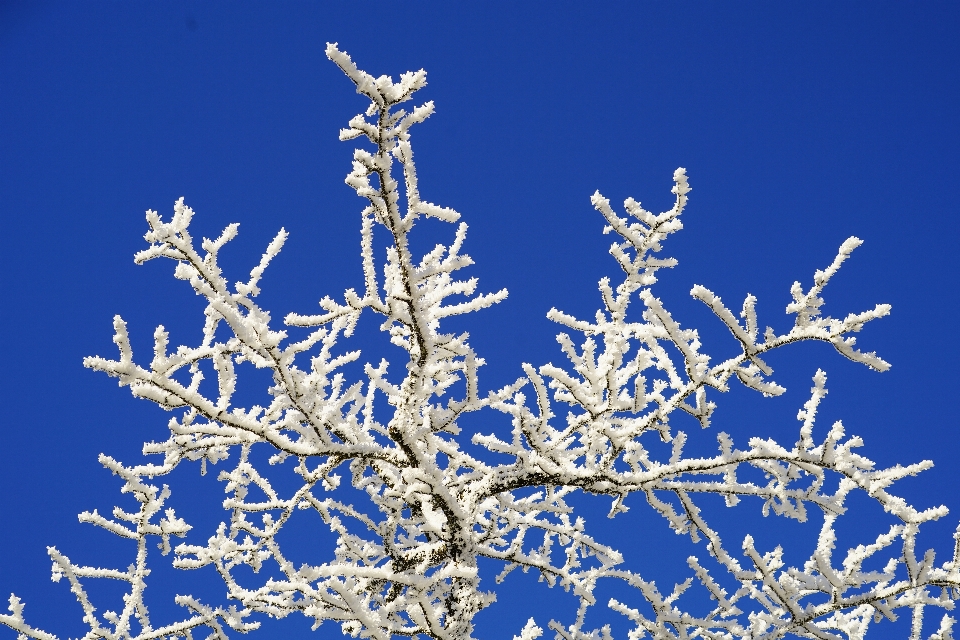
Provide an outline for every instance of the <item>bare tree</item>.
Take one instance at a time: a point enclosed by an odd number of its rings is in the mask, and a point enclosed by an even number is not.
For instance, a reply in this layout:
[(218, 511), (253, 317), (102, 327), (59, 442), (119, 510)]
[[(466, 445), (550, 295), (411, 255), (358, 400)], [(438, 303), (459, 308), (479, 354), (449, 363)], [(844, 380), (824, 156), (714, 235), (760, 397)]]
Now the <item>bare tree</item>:
[[(206, 626), (217, 639), (258, 628), (257, 613), (338, 622), (347, 634), (385, 640), (397, 635), (457, 640), (473, 637), (473, 617), (496, 599), (482, 588), (477, 559), (494, 559), (504, 567), (496, 582), (515, 568), (537, 571), (549, 585), (572, 589), (581, 604), (568, 620), (548, 623), (560, 639), (610, 638), (609, 626), (589, 628), (586, 615), (600, 580), (617, 580), (635, 588), (635, 605), (611, 599), (607, 606), (635, 625), (630, 638), (863, 638), (871, 624), (907, 608), (912, 616), (911, 638), (921, 638), (925, 608), (952, 609), (960, 587), (960, 545), (946, 564), (914, 549), (920, 524), (946, 515), (945, 507), (919, 510), (888, 491), (895, 481), (930, 467), (930, 462), (880, 469), (854, 451), (863, 441), (845, 435), (841, 423), (815, 434), (815, 417), (826, 392), (825, 372), (817, 371), (795, 443), (786, 446), (760, 436), (740, 445), (718, 432), (716, 453), (706, 458), (685, 455), (688, 434), (670, 423), (678, 410), (709, 426), (715, 397), (734, 380), (766, 396), (783, 393), (764, 359), (767, 352), (798, 341), (827, 341), (844, 357), (882, 372), (890, 366), (875, 354), (857, 351), (853, 334), (890, 311), (888, 304), (838, 320), (822, 314), (822, 290), (861, 241), (850, 237), (809, 288), (793, 283), (790, 331), (760, 330), (753, 296), (747, 295), (738, 316), (709, 290), (697, 284), (690, 294), (710, 308), (740, 347), (737, 356), (715, 363), (702, 352), (697, 330), (683, 329), (653, 293), (658, 270), (677, 263), (659, 256), (664, 239), (679, 230), (689, 188), (684, 168), (674, 172), (674, 207), (656, 216), (628, 198), (623, 219), (598, 192), (591, 199), (616, 239), (609, 250), (623, 273), (600, 281), (601, 308), (587, 321), (552, 308), (547, 316), (571, 332), (558, 334), (567, 365), (523, 366), (524, 378), (483, 395), (476, 373), (483, 362), (462, 334), (442, 332), (446, 317), (479, 311), (506, 298), (507, 291), (478, 295), (476, 278), (461, 280), (454, 273), (473, 263), (461, 252), (468, 226), (459, 222), (450, 245), (439, 245), (417, 260), (410, 250), (410, 235), (421, 216), (457, 224), (459, 213), (421, 200), (409, 131), (433, 113), (432, 102), (406, 111), (398, 107), (426, 84), (426, 72), (405, 73), (398, 82), (364, 73), (334, 44), (326, 52), (371, 104), (341, 132), (341, 139), (366, 138), (373, 150), (356, 150), (347, 183), (369, 203), (361, 214), (362, 288), (320, 301), (320, 315), (288, 314), (283, 323), (303, 336), (292, 340), (256, 302), (260, 278), (287, 238), (282, 229), (246, 281), (230, 286), (217, 263), (220, 250), (237, 234), (237, 224), (197, 247), (188, 230), (194, 212), (179, 200), (169, 223), (149, 210), (148, 248), (135, 255), (138, 263), (164, 257), (176, 261), (175, 275), (206, 300), (202, 343), (170, 351), (164, 327), (156, 328), (154, 356), (146, 366), (135, 362), (124, 320), (113, 321), (120, 358), (87, 357), (85, 366), (118, 378), (134, 394), (172, 412), (168, 440), (143, 447), (163, 461), (127, 466), (103, 454), (101, 460), (139, 504), (138, 511), (84, 512), (79, 518), (137, 543), (136, 560), (126, 571), (77, 566), (53, 547), (54, 581), (66, 577), (83, 610), (89, 638), (192, 638), (192, 631)], [(183, 570), (213, 565), (223, 579), (232, 608), (211, 607), (188, 595), (176, 599), (188, 612), (179, 622), (154, 627), (144, 603), (149, 537), (158, 536), (163, 554), (171, 551), (170, 536), (184, 536), (191, 527), (165, 506), (171, 492), (153, 483), (185, 461), (229, 465), (218, 477), (226, 484), (228, 520), (205, 543), (176, 545), (173, 564)], [(689, 558), (690, 578), (665, 592), (627, 566), (617, 550), (593, 538), (568, 501), (578, 491), (610, 497), (610, 517), (644, 501), (674, 529), (704, 543), (702, 556)], [(713, 493), (731, 506), (760, 503), (764, 512), (804, 521), (811, 510), (822, 517), (816, 549), (802, 567), (787, 567), (780, 548), (759, 551), (748, 535), (738, 551), (726, 546), (700, 509)], [(325, 562), (295, 566), (282, 549), (277, 536), (299, 510), (316, 510), (338, 541)], [(845, 500), (862, 490), (891, 516), (890, 531), (841, 554), (836, 550), (835, 522), (848, 513)], [(347, 379), (361, 352), (338, 349), (363, 314), (380, 316), (382, 330), (404, 354), (402, 366), (366, 363), (360, 380)], [(272, 372), (269, 406), (242, 406), (235, 396), (237, 376), (247, 365)], [(462, 415), (481, 410), (513, 422), (509, 439), (475, 433), (469, 453), (457, 423)], [(130, 583), (122, 611), (97, 613), (83, 583), (97, 577)], [(285, 495), (251, 462), (254, 447), (271, 450), (270, 463), (297, 475), (299, 488)], [(0, 618), (23, 638), (55, 638), (27, 624), (19, 598), (10, 596), (10, 614)], [(712, 597), (712, 606), (689, 612), (681, 596), (696, 583)], [(374, 230), (381, 225), (390, 237), (382, 263), (374, 249)], [(950, 639), (953, 619), (945, 615), (931, 638)], [(532, 618), (517, 637), (532, 640), (544, 632)], [(339, 473), (348, 473), (355, 505), (345, 500)], [(203, 370), (216, 372), (216, 385), (203, 384)]]

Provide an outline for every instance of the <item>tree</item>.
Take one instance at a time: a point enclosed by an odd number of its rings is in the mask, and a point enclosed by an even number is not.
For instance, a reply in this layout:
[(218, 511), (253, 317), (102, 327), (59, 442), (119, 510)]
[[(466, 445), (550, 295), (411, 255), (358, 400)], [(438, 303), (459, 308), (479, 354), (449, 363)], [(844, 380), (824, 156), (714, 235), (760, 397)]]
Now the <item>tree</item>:
[[(433, 103), (400, 109), (426, 82), (425, 71), (373, 78), (331, 44), (326, 52), (371, 103), (341, 134), (342, 141), (365, 137), (376, 149), (356, 151), (347, 183), (369, 202), (361, 215), (362, 289), (321, 299), (321, 315), (288, 314), (280, 331), (256, 301), (260, 278), (287, 238), (281, 229), (245, 282), (230, 286), (217, 261), (220, 250), (238, 233), (236, 224), (197, 247), (188, 230), (194, 212), (180, 199), (169, 222), (148, 211), (148, 248), (135, 255), (138, 263), (165, 257), (178, 263), (174, 273), (206, 301), (201, 345), (169, 350), (167, 331), (158, 326), (150, 365), (136, 364), (124, 320), (113, 321), (120, 358), (87, 357), (85, 366), (115, 377), (135, 395), (173, 412), (167, 441), (146, 443), (143, 449), (163, 462), (126, 465), (103, 454), (100, 459), (138, 502), (137, 511), (83, 512), (80, 519), (137, 542), (136, 560), (125, 570), (78, 566), (51, 546), (54, 581), (66, 578), (83, 609), (89, 638), (175, 638), (207, 626), (216, 638), (260, 627), (253, 614), (339, 622), (345, 634), (383, 639), (396, 635), (457, 639), (472, 637), (474, 615), (496, 601), (479, 576), (479, 558), (500, 562), (499, 582), (514, 568), (537, 571), (548, 584), (572, 590), (581, 603), (570, 619), (548, 623), (559, 639), (610, 637), (609, 625), (597, 628), (586, 618), (599, 583), (615, 579), (635, 588), (634, 603), (611, 600), (607, 606), (636, 625), (630, 637), (681, 638), (771, 637), (862, 638), (872, 623), (909, 609), (913, 638), (921, 638), (926, 607), (952, 609), (960, 586), (960, 533), (952, 560), (937, 565), (933, 551), (917, 554), (919, 525), (946, 515), (945, 507), (920, 510), (888, 491), (895, 481), (930, 467), (930, 462), (881, 469), (854, 451), (863, 440), (846, 436), (841, 423), (815, 433), (817, 410), (826, 393), (826, 373), (817, 371), (795, 445), (758, 437), (738, 446), (728, 434), (716, 433), (716, 453), (702, 458), (686, 453), (688, 434), (675, 424), (684, 412), (709, 428), (716, 395), (735, 381), (766, 396), (783, 393), (763, 357), (770, 351), (798, 341), (826, 341), (845, 357), (882, 372), (890, 366), (878, 356), (857, 350), (853, 332), (890, 312), (887, 304), (837, 320), (821, 313), (823, 289), (861, 241), (850, 237), (807, 290), (798, 282), (791, 287), (793, 326), (785, 333), (759, 328), (754, 296), (747, 295), (738, 317), (713, 293), (699, 284), (690, 291), (728, 328), (740, 352), (715, 364), (701, 350), (697, 331), (682, 328), (652, 292), (659, 270), (677, 263), (659, 255), (663, 241), (679, 229), (690, 188), (683, 168), (674, 173), (675, 206), (656, 216), (628, 198), (623, 219), (598, 192), (591, 200), (616, 238), (609, 251), (623, 272), (620, 281), (600, 280), (601, 308), (587, 321), (552, 308), (547, 316), (581, 338), (558, 334), (567, 367), (523, 365), (524, 378), (484, 395), (477, 374), (484, 361), (470, 347), (467, 333), (443, 333), (445, 318), (479, 311), (506, 298), (507, 291), (478, 295), (476, 279), (458, 280), (454, 274), (472, 263), (461, 251), (468, 227), (460, 222), (451, 241), (415, 259), (409, 239), (421, 217), (457, 224), (460, 214), (420, 199), (409, 130), (431, 115)], [(171, 491), (155, 481), (187, 461), (230, 466), (218, 475), (226, 485), (229, 518), (203, 543), (173, 547), (176, 568), (215, 567), (234, 606), (211, 607), (190, 596), (176, 597), (188, 614), (177, 622), (154, 627), (144, 602), (149, 541), (157, 536), (164, 555), (191, 527), (166, 505)], [(691, 577), (667, 592), (624, 565), (621, 553), (591, 536), (569, 501), (578, 491), (609, 497), (611, 518), (644, 500), (677, 531), (703, 543), (701, 554), (688, 560)], [(802, 521), (822, 512), (816, 550), (802, 566), (787, 567), (781, 549), (758, 549), (749, 535), (735, 552), (701, 510), (706, 501), (722, 498), (728, 508), (761, 504), (764, 512)], [(337, 539), (332, 560), (296, 566), (281, 549), (280, 532), (301, 510), (317, 512)], [(856, 491), (879, 503), (892, 519), (889, 531), (842, 554), (836, 552), (835, 526)], [(362, 353), (338, 349), (364, 314), (382, 316), (381, 329), (403, 353), (403, 367), (366, 363), (360, 381), (349, 378)], [(123, 611), (98, 614), (83, 584), (97, 577), (129, 583)], [(248, 365), (271, 372), (269, 406), (244, 406), (236, 391), (238, 375)], [(510, 439), (479, 432), (465, 438), (457, 422), (474, 411), (501, 415), (513, 425)], [(55, 637), (28, 624), (15, 595), (0, 621), (28, 639)], [(683, 596), (696, 583), (714, 603), (688, 611)], [(384, 261), (378, 260), (373, 234), (382, 227), (389, 239)], [(298, 488), (285, 495), (275, 478), (278, 473), (296, 475)], [(950, 638), (953, 621), (946, 613), (931, 638)], [(544, 632), (532, 618), (517, 636), (531, 640)], [(256, 454), (265, 448), (278, 472), (256, 467)]]

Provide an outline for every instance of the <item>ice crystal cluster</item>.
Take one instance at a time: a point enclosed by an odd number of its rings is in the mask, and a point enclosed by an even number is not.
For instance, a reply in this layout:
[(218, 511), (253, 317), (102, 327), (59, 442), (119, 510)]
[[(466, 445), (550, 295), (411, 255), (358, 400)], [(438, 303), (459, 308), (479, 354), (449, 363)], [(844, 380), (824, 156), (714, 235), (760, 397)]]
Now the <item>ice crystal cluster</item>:
[[(927, 611), (952, 610), (960, 585), (960, 549), (944, 564), (915, 549), (919, 526), (946, 514), (945, 507), (919, 510), (890, 491), (895, 481), (930, 467), (930, 462), (882, 469), (855, 451), (863, 441), (846, 435), (841, 424), (816, 429), (817, 410), (826, 393), (826, 375), (818, 370), (793, 445), (759, 437), (740, 443), (719, 432), (714, 454), (697, 458), (685, 453), (687, 434), (670, 423), (676, 411), (689, 414), (708, 427), (717, 394), (736, 382), (767, 396), (783, 393), (764, 358), (768, 352), (798, 341), (823, 340), (847, 358), (881, 372), (890, 366), (879, 356), (857, 350), (853, 333), (889, 312), (887, 304), (839, 319), (823, 315), (823, 289), (861, 241), (848, 238), (831, 264), (814, 275), (811, 287), (793, 284), (790, 331), (761, 330), (750, 294), (737, 314), (703, 285), (690, 293), (712, 310), (740, 348), (735, 356), (716, 363), (702, 352), (698, 333), (681, 327), (653, 292), (658, 270), (676, 263), (659, 255), (665, 239), (679, 229), (690, 188), (683, 168), (674, 172), (674, 208), (655, 215), (628, 198), (623, 218), (599, 192), (591, 199), (614, 239), (610, 252), (623, 273), (599, 281), (601, 305), (593, 318), (579, 319), (553, 308), (548, 315), (566, 331), (557, 336), (566, 365), (523, 366), (524, 377), (498, 391), (482, 392), (477, 373), (482, 362), (464, 334), (444, 332), (445, 318), (479, 311), (506, 298), (507, 292), (478, 294), (476, 279), (460, 279), (458, 272), (472, 263), (462, 250), (467, 228), (456, 211), (420, 199), (410, 129), (432, 115), (433, 103), (400, 110), (427, 81), (423, 71), (378, 79), (358, 69), (349, 56), (330, 44), (326, 52), (371, 104), (341, 132), (341, 140), (366, 139), (370, 147), (356, 150), (346, 182), (368, 203), (360, 215), (363, 286), (320, 301), (321, 313), (283, 318), (304, 336), (294, 341), (256, 302), (261, 276), (287, 238), (282, 229), (245, 282), (230, 285), (218, 264), (219, 252), (238, 232), (231, 224), (218, 239), (195, 242), (188, 231), (194, 212), (179, 200), (169, 221), (149, 210), (147, 248), (135, 255), (138, 263), (166, 257), (206, 304), (201, 344), (170, 349), (165, 328), (157, 327), (152, 361), (135, 360), (124, 320), (114, 318), (118, 358), (89, 357), (84, 365), (118, 378), (133, 394), (172, 412), (168, 439), (143, 447), (158, 462), (127, 466), (105, 455), (100, 459), (138, 502), (138, 510), (80, 514), (80, 519), (137, 542), (136, 560), (125, 570), (77, 566), (52, 546), (53, 580), (66, 578), (81, 605), (89, 639), (216, 638), (256, 629), (270, 618), (302, 614), (316, 626), (334, 622), (348, 635), (385, 640), (398, 636), (453, 640), (474, 638), (474, 616), (495, 603), (494, 585), (515, 568), (537, 573), (550, 585), (569, 589), (580, 605), (559, 621), (534, 621), (500, 635), (532, 640), (549, 628), (561, 640), (611, 638), (604, 616), (625, 616), (632, 638), (863, 638), (869, 628), (905, 613), (912, 618), (911, 638), (950, 639), (953, 619), (943, 612), (924, 625)], [(164, 555), (191, 527), (166, 506), (171, 492), (155, 481), (188, 460), (220, 465), (229, 517), (205, 542), (173, 546), (173, 564), (181, 570), (212, 566), (223, 579), (230, 608), (209, 606), (188, 595), (176, 597), (186, 614), (178, 621), (157, 626), (144, 604), (148, 551), (157, 537)], [(700, 546), (689, 560), (689, 579), (666, 590), (625, 565), (619, 551), (595, 539), (569, 502), (578, 491), (610, 498), (610, 516), (645, 503)], [(820, 525), (816, 549), (801, 566), (788, 566), (780, 548), (758, 549), (752, 538), (723, 542), (700, 508), (706, 499), (763, 511)], [(294, 565), (282, 549), (280, 532), (302, 510), (315, 510), (337, 540), (322, 563)], [(881, 505), (893, 522), (886, 533), (846, 551), (837, 550), (835, 527), (852, 492), (861, 492)], [(360, 352), (340, 349), (363, 314), (378, 316), (382, 330), (403, 354), (401, 362), (366, 363), (358, 380)], [(451, 242), (416, 258), (409, 237), (422, 216), (456, 225)], [(235, 394), (238, 376), (249, 366), (272, 374), (269, 406), (242, 406)], [(83, 585), (94, 578), (129, 582), (122, 612), (97, 611)], [(460, 432), (461, 415), (480, 411), (513, 425), (510, 437)], [(254, 448), (271, 451), (270, 462), (297, 476), (297, 490), (283, 493), (253, 463)], [(24, 638), (53, 639), (26, 620), (23, 603), (14, 595), (0, 621)], [(633, 596), (597, 604), (594, 591), (604, 581), (621, 581)], [(478, 560), (499, 562), (503, 573), (480, 578)], [(385, 253), (374, 248), (374, 231), (390, 239)], [(216, 384), (201, 386), (203, 367), (216, 372)], [(708, 599), (684, 597), (686, 590), (705, 589)]]

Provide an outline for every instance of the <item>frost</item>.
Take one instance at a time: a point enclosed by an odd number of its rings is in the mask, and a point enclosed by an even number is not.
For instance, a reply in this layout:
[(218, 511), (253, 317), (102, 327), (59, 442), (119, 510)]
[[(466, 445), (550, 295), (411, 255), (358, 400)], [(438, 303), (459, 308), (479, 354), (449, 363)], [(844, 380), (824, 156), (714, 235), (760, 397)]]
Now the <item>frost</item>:
[[(190, 638), (192, 629), (207, 627), (215, 638), (259, 627), (258, 616), (303, 615), (317, 625), (331, 621), (351, 636), (383, 640), (402, 635), (454, 640), (473, 638), (475, 615), (496, 601), (481, 585), (479, 558), (500, 562), (498, 582), (515, 569), (537, 572), (548, 585), (571, 590), (580, 603), (569, 619), (547, 624), (561, 640), (610, 639), (610, 626), (591, 628), (586, 619), (599, 581), (617, 580), (633, 588), (638, 605), (610, 599), (607, 607), (635, 625), (629, 637), (680, 638), (862, 638), (872, 624), (908, 609), (918, 640), (929, 607), (952, 610), (960, 585), (960, 543), (950, 561), (937, 565), (933, 552), (917, 553), (919, 526), (947, 514), (944, 507), (919, 510), (889, 491), (898, 480), (931, 467), (930, 462), (881, 469), (855, 451), (864, 444), (838, 424), (816, 431), (817, 409), (827, 393), (825, 372), (817, 370), (794, 446), (757, 436), (742, 444), (719, 432), (715, 453), (704, 458), (687, 455), (688, 434), (670, 422), (678, 409), (707, 427), (732, 379), (768, 397), (784, 392), (764, 358), (768, 352), (802, 340), (828, 341), (841, 355), (881, 372), (890, 367), (881, 357), (854, 349), (853, 333), (890, 312), (888, 304), (838, 320), (824, 314), (823, 290), (861, 241), (851, 237), (808, 289), (795, 282), (787, 312), (795, 317), (789, 331), (759, 330), (755, 296), (747, 294), (737, 314), (704, 285), (690, 290), (731, 333), (737, 354), (720, 362), (711, 359), (697, 330), (682, 327), (652, 290), (658, 271), (677, 262), (660, 254), (667, 239), (679, 230), (690, 187), (684, 169), (674, 172), (673, 208), (656, 215), (629, 198), (622, 218), (599, 192), (591, 200), (615, 238), (610, 250), (623, 275), (599, 281), (600, 308), (586, 320), (553, 308), (547, 316), (564, 328), (557, 338), (566, 363), (522, 366), (525, 375), (510, 386), (483, 394), (477, 374), (483, 363), (464, 334), (443, 332), (446, 317), (475, 313), (506, 298), (508, 292), (478, 293), (478, 280), (456, 274), (473, 263), (462, 251), (468, 226), (458, 223), (450, 241), (417, 258), (410, 249), (410, 235), (421, 216), (457, 224), (461, 214), (420, 199), (410, 131), (434, 111), (430, 102), (407, 111), (398, 108), (427, 83), (425, 71), (373, 78), (333, 44), (326, 51), (371, 105), (340, 133), (343, 140), (366, 138), (371, 148), (356, 150), (346, 182), (367, 202), (360, 216), (363, 285), (336, 298), (322, 297), (319, 314), (288, 314), (282, 328), (256, 301), (262, 276), (288, 237), (282, 228), (246, 279), (231, 286), (218, 264), (219, 253), (238, 232), (237, 224), (198, 246), (188, 231), (195, 212), (179, 200), (169, 221), (148, 210), (147, 248), (135, 255), (137, 263), (165, 257), (177, 263), (173, 273), (205, 301), (200, 344), (170, 349), (168, 331), (158, 326), (150, 362), (135, 360), (127, 326), (119, 316), (113, 322), (118, 358), (87, 357), (85, 366), (115, 377), (135, 395), (172, 412), (167, 441), (145, 443), (144, 453), (162, 458), (161, 463), (126, 466), (104, 455), (101, 460), (139, 505), (136, 511), (84, 512), (79, 519), (137, 543), (136, 559), (126, 570), (78, 566), (51, 546), (54, 580), (66, 579), (82, 608), (89, 638)], [(188, 613), (181, 621), (154, 627), (144, 601), (150, 536), (164, 555), (191, 527), (166, 505), (171, 491), (152, 482), (190, 461), (223, 466), (226, 519), (204, 542), (173, 546), (176, 568), (215, 567), (235, 608), (212, 608), (187, 595), (175, 599)], [(645, 503), (706, 552), (688, 559), (690, 578), (665, 591), (624, 564), (622, 554), (594, 537), (569, 500), (579, 491), (610, 498), (610, 518)], [(711, 495), (740, 508), (821, 524), (816, 546), (802, 567), (787, 566), (782, 549), (761, 550), (749, 535), (739, 545), (727, 546), (700, 510)], [(336, 540), (325, 561), (296, 566), (284, 553), (280, 532), (299, 511), (315, 511)], [(848, 514), (847, 497), (858, 490), (879, 504), (891, 518), (890, 530), (847, 551), (837, 549), (836, 522)], [(406, 353), (401, 362), (364, 363), (361, 376), (349, 377), (363, 354), (339, 346), (369, 314), (376, 317), (387, 339)], [(478, 433), (468, 440), (490, 454), (471, 453), (457, 423), (464, 414), (481, 411), (512, 422), (510, 438)], [(271, 372), (268, 406), (244, 406), (235, 394), (238, 376), (251, 366)], [(84, 582), (101, 577), (129, 584), (122, 611), (97, 613)], [(25, 622), (23, 603), (13, 595), (1, 622), (25, 638), (53, 639)], [(267, 449), (276, 471), (295, 474), (298, 489), (279, 490), (251, 453)], [(702, 586), (714, 607), (687, 611), (683, 594)], [(531, 618), (514, 639), (536, 640), (544, 630)], [(954, 619), (944, 614), (931, 639), (951, 638)], [(355, 505), (341, 499), (346, 482), (368, 500)], [(385, 252), (374, 250), (375, 229), (389, 239)], [(216, 373), (205, 385), (203, 370)]]

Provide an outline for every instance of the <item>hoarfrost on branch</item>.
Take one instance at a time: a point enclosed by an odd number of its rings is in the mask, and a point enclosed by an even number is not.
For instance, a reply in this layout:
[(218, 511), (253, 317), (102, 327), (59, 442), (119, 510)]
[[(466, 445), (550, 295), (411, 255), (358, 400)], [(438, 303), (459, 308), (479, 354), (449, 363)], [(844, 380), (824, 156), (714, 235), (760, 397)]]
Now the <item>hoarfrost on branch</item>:
[[(400, 109), (426, 82), (425, 71), (376, 78), (358, 69), (349, 56), (330, 44), (326, 52), (371, 103), (340, 135), (342, 140), (366, 138), (373, 150), (356, 149), (347, 182), (368, 204), (361, 214), (362, 288), (320, 301), (320, 315), (287, 315), (284, 325), (307, 330), (295, 341), (256, 303), (260, 278), (287, 238), (281, 229), (245, 282), (230, 285), (218, 264), (219, 251), (238, 233), (230, 224), (218, 239), (195, 242), (188, 231), (194, 212), (180, 199), (169, 222), (149, 210), (148, 248), (135, 255), (138, 263), (165, 257), (176, 262), (175, 275), (206, 300), (202, 343), (170, 350), (166, 329), (157, 327), (152, 361), (135, 362), (125, 321), (113, 321), (119, 358), (87, 357), (85, 366), (118, 378), (134, 394), (173, 412), (166, 441), (143, 446), (163, 462), (127, 466), (103, 454), (101, 460), (138, 502), (138, 510), (83, 513), (79, 519), (136, 542), (136, 559), (126, 570), (79, 566), (51, 546), (54, 581), (66, 578), (81, 605), (88, 638), (187, 638), (204, 626), (217, 638), (258, 628), (257, 614), (279, 617), (300, 613), (318, 625), (332, 620), (349, 635), (386, 640), (396, 635), (451, 640), (473, 638), (473, 616), (496, 600), (478, 574), (478, 558), (492, 559), (503, 566), (497, 583), (515, 568), (537, 571), (548, 584), (572, 590), (581, 604), (566, 620), (548, 622), (558, 639), (609, 638), (610, 628), (587, 624), (600, 580), (618, 580), (635, 589), (631, 602), (608, 601), (609, 609), (631, 621), (630, 638), (862, 638), (871, 625), (905, 611), (912, 617), (911, 638), (920, 639), (927, 608), (952, 610), (960, 585), (960, 537), (953, 558), (942, 564), (914, 547), (921, 524), (945, 516), (945, 507), (919, 510), (889, 491), (896, 480), (931, 467), (931, 462), (880, 469), (856, 451), (863, 441), (846, 435), (840, 422), (815, 433), (815, 417), (826, 392), (826, 373), (817, 370), (794, 445), (757, 437), (741, 444), (718, 432), (716, 454), (700, 458), (684, 454), (688, 435), (670, 423), (678, 409), (709, 427), (715, 397), (734, 380), (767, 396), (783, 393), (764, 357), (775, 348), (810, 339), (829, 343), (844, 357), (881, 372), (890, 366), (876, 354), (858, 351), (853, 335), (868, 322), (889, 314), (888, 304), (838, 320), (822, 314), (822, 290), (861, 241), (851, 237), (808, 289), (795, 282), (787, 312), (795, 318), (789, 331), (760, 330), (753, 295), (746, 296), (738, 315), (703, 285), (691, 290), (729, 330), (740, 349), (737, 355), (716, 364), (703, 352), (697, 330), (683, 329), (653, 293), (658, 271), (677, 262), (660, 256), (662, 242), (679, 229), (690, 189), (684, 169), (674, 172), (674, 208), (656, 215), (627, 198), (624, 218), (597, 192), (591, 199), (615, 238), (610, 250), (623, 274), (599, 281), (602, 306), (586, 321), (553, 308), (547, 316), (568, 330), (556, 337), (567, 360), (563, 366), (523, 364), (524, 378), (484, 395), (476, 375), (483, 361), (469, 346), (468, 335), (443, 332), (444, 318), (479, 311), (506, 298), (508, 292), (477, 293), (477, 280), (457, 276), (472, 260), (461, 252), (467, 229), (457, 212), (420, 199), (410, 129), (432, 115), (433, 103)], [(213, 566), (223, 579), (232, 608), (206, 606), (192, 596), (177, 596), (186, 616), (178, 622), (154, 627), (144, 602), (148, 537), (158, 537), (163, 555), (191, 528), (165, 505), (171, 491), (153, 483), (185, 461), (229, 464), (221, 474), (229, 517), (204, 544), (177, 544), (173, 564), (183, 570)], [(610, 497), (610, 518), (645, 500), (676, 531), (703, 543), (703, 554), (688, 558), (690, 578), (666, 591), (625, 565), (619, 551), (593, 538), (568, 501), (578, 491)], [(758, 549), (749, 535), (737, 547), (723, 543), (698, 506), (704, 494), (718, 494), (732, 508), (743, 499), (779, 516), (805, 521), (811, 509), (823, 515), (818, 544), (803, 566), (787, 566), (780, 548)], [(327, 562), (295, 566), (284, 553), (277, 536), (298, 510), (316, 510), (337, 540)], [(381, 328), (406, 355), (392, 382), (386, 360), (363, 366), (364, 379), (348, 380), (346, 364), (359, 360), (361, 352), (339, 350), (363, 314), (380, 315)], [(876, 539), (841, 553), (836, 547), (835, 523), (847, 513), (846, 498), (860, 490), (889, 512), (894, 524)], [(467, 451), (457, 420), (476, 411), (501, 412), (513, 423), (509, 439), (478, 432), (469, 441), (490, 453), (477, 457)], [(233, 396), (243, 363), (272, 373), (269, 406), (242, 406)], [(409, 244), (416, 221), (426, 217), (457, 225), (451, 241), (416, 259)], [(83, 584), (97, 577), (130, 583), (122, 612), (96, 611)], [(251, 462), (254, 447), (272, 450), (271, 464), (286, 464), (299, 478), (297, 491), (283, 495)], [(55, 638), (25, 622), (23, 602), (13, 595), (2, 622), (24, 638)], [(710, 594), (713, 608), (685, 609), (683, 594), (696, 583)], [(368, 503), (350, 504), (336, 498), (343, 474)], [(375, 256), (374, 230), (382, 226), (390, 240), (383, 262)], [(201, 390), (202, 363), (216, 371), (216, 393)], [(953, 619), (945, 613), (930, 639), (950, 639)], [(514, 638), (533, 640), (545, 632), (532, 618)], [(254, 580), (267, 562), (276, 567), (273, 578)]]

